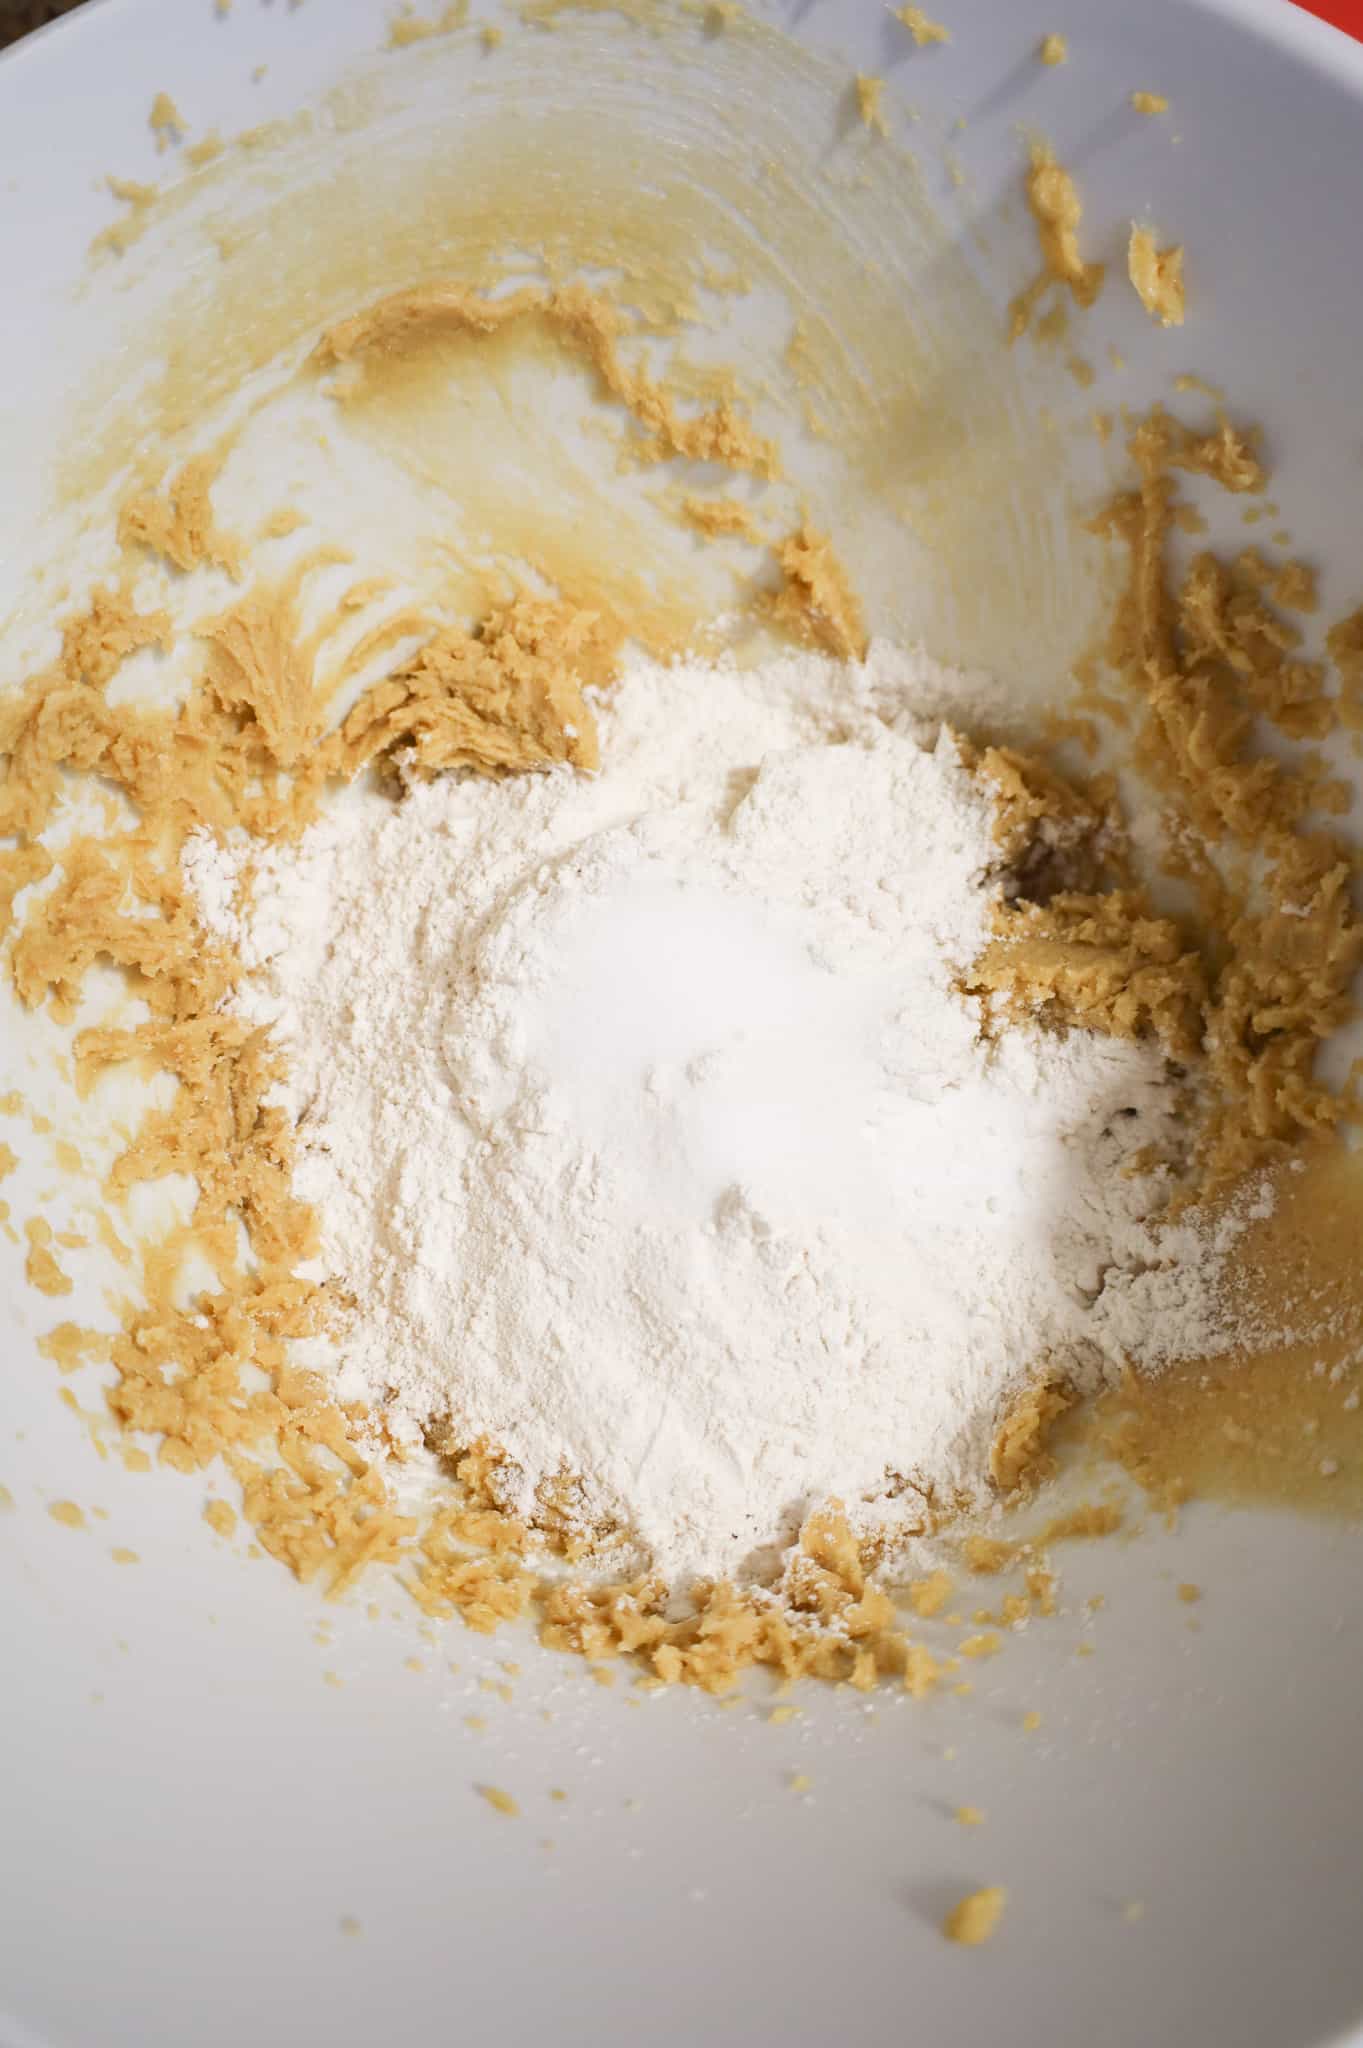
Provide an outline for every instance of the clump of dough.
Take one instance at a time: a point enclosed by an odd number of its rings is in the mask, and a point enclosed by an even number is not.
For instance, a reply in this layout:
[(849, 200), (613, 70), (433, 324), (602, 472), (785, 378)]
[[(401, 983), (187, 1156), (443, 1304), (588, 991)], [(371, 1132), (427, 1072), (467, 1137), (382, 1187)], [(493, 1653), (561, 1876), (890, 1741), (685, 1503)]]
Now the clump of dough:
[(1128, 275), (1146, 310), (1165, 327), (1183, 325), (1185, 310), (1185, 289), (1183, 273), (1184, 250), (1181, 244), (1158, 247), (1150, 230), (1133, 224), (1128, 245)]
[(585, 682), (603, 679), (611, 668), (617, 639), (596, 614), (559, 603), (522, 599), (490, 615), (473, 633), (457, 627), (440, 629), (408, 663), (366, 695), (318, 751), (313, 775), (348, 780), (381, 758), (406, 778), (430, 776), (459, 767), (497, 776), (563, 761), (588, 770), (600, 765), (594, 718), (582, 693)]
[(157, 186), (144, 182), (110, 175), (105, 182), (111, 195), (129, 209), (125, 215), (100, 231), (91, 241), (91, 254), (96, 255), (104, 251), (121, 256), (138, 240), (149, 223), (151, 210), (158, 196)]
[(996, 922), (1000, 933), (971, 971), (971, 991), (1000, 1000), (1006, 1012), (1044, 1022), (1055, 1021), (1119, 1037), (1154, 1037), (1174, 1059), (1192, 1060), (1200, 1049), (1207, 992), (1199, 956), (1172, 920), (1154, 916), (1142, 891), (1119, 890), (1095, 894), (1059, 893), (1044, 904), (1020, 904), (1001, 911)]
[(885, 81), (882, 77), (866, 74), (858, 74), (855, 81), (858, 111), (862, 124), (869, 130), (884, 136), (889, 134), (883, 105)]
[(1026, 187), (1046, 265), (1051, 274), (1069, 287), (1078, 304), (1091, 305), (1101, 287), (1105, 270), (1101, 264), (1084, 262), (1078, 249), (1078, 229), (1082, 216), (1082, 206), (1072, 177), (1043, 146), (1035, 148)]
[(493, 1784), (483, 1784), (475, 1788), (482, 1799), (495, 1811), (505, 1817), (517, 1817), (520, 1812), (519, 1804), (512, 1795), (503, 1788)]
[(1073, 1397), (1052, 1377), (1042, 1376), (1012, 1402), (997, 1431), (991, 1449), (990, 1476), (1002, 1494), (1009, 1495), (1034, 1486), (1054, 1469), (1046, 1447), (1056, 1423), (1072, 1404)]
[(995, 1885), (983, 1887), (963, 1897), (948, 1913), (942, 1924), (942, 1931), (948, 1940), (963, 1946), (978, 1946), (989, 1940), (996, 1931), (1006, 1903), (1007, 1894), (1004, 1888)]
[(1245, 434), (1223, 417), (1211, 433), (1198, 433), (1155, 408), (1128, 441), (1140, 486), (1117, 497), (1094, 525), (1127, 547), (1130, 578), (1107, 641), (1106, 659), (1125, 676), (1145, 715), (1134, 749), (1140, 766), (1189, 823), (1170, 854), (1170, 867), (1201, 898), (1206, 982), (1202, 1043), (1215, 1102), (1202, 1142), (1211, 1185), (1222, 1184), (1294, 1142), (1332, 1129), (1342, 1114), (1341, 1100), (1315, 1073), (1317, 1049), (1349, 1016), (1351, 983), (1363, 956), (1363, 930), (1352, 896), (1353, 853), (1321, 820), (1345, 808), (1348, 790), (1311, 755), (1290, 758), (1256, 740), (1255, 719), (1266, 716), (1288, 737), (1319, 736), (1333, 721), (1320, 668), (1296, 655), (1297, 629), (1263, 602), (1257, 575), (1201, 553), (1177, 581), (1169, 557), (1178, 501), (1170, 471), (1181, 467), (1212, 478), (1232, 493), (1262, 490), (1266, 475)]
[(922, 9), (915, 5), (904, 5), (893, 11), (896, 17), (909, 32), (916, 46), (925, 47), (937, 44), (947, 44), (950, 40), (950, 32), (946, 27), (930, 19)]
[(734, 537), (756, 542), (760, 537), (748, 505), (731, 498), (707, 498), (694, 494), (684, 494), (681, 503), (682, 514), (696, 530), (706, 538)]
[(727, 1692), (744, 1668), (759, 1664), (786, 1680), (810, 1675), (869, 1690), (883, 1682), (898, 1683), (916, 1699), (935, 1689), (942, 1675), (941, 1664), (924, 1645), (911, 1642), (901, 1629), (891, 1595), (871, 1582), (867, 1560), (837, 1504), (809, 1516), (777, 1586), (769, 1590), (746, 1589), (715, 1581), (693, 1590), (689, 1612), (676, 1617), (666, 1584), (654, 1577), (622, 1585), (572, 1584), (542, 1588), (542, 1640), (550, 1647), (571, 1650), (593, 1662), (623, 1654), (642, 1660), (659, 1680), (689, 1684), (713, 1693)]
[(1099, 262), (1086, 262), (1080, 254), (1078, 234), (1083, 208), (1071, 174), (1057, 162), (1048, 145), (1035, 143), (1026, 182), (1027, 200), (1035, 223), (1044, 266), (1040, 276), (1015, 299), (1010, 309), (1010, 339), (1016, 339), (1027, 330), (1036, 303), (1052, 281), (1068, 288), (1076, 304), (1086, 308), (1096, 300), (1105, 278), (1105, 266)]
[(220, 566), (235, 576), (241, 573), (241, 550), (236, 542), (217, 528), (212, 509), (211, 488), (217, 472), (216, 458), (206, 454), (188, 461), (171, 483), (164, 499), (149, 490), (126, 499), (119, 512), (118, 537), (124, 548), (143, 547), (164, 557), (175, 568), (185, 573), (206, 562)]
[(783, 579), (773, 604), (774, 616), (804, 639), (841, 659), (864, 659), (869, 640), (859, 602), (827, 536), (805, 523), (778, 546), (777, 555)]
[(187, 124), (172, 98), (164, 90), (155, 96), (148, 118), (148, 124), (153, 132), (158, 153), (182, 141), (187, 130)]
[(43, 1218), (33, 1218), (24, 1226), (29, 1248), (25, 1264), (25, 1276), (29, 1284), (44, 1294), (53, 1297), (62, 1297), (72, 1292), (73, 1282), (60, 1266), (51, 1248), (53, 1237), (51, 1226)]

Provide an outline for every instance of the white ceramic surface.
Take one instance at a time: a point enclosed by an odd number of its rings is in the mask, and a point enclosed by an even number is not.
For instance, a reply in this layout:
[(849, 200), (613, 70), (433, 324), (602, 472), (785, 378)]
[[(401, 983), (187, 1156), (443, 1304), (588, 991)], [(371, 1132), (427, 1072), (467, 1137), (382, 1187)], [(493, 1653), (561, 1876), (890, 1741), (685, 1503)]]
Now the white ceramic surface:
[[(206, 1534), (199, 1482), (127, 1474), (58, 1397), (14, 1250), (0, 1242), (0, 1476), (16, 1503), (0, 1521), (0, 2037), (6, 2048), (313, 2042), (697, 2043), (1176, 2044), (1279, 2048), (1342, 2037), (1363, 2010), (1360, 1531), (1266, 1514), (1191, 1512), (1183, 1526), (1067, 1558), (1066, 1600), (1106, 1594), (1083, 1660), (1078, 1620), (1013, 1640), (963, 1703), (805, 1695), (798, 1720), (772, 1727), (758, 1707), (600, 1690), (580, 1668), (509, 1634), (489, 1645), (453, 1627), (422, 1648), (400, 1595), (335, 1608)], [(910, 99), (939, 143), (961, 114), (959, 191), (927, 150), (928, 172), (1000, 307), (1034, 260), (1018, 189), (1021, 129), (1043, 128), (1081, 178), (1095, 247), (1118, 257), (1124, 221), (1147, 210), (1188, 242), (1190, 324), (1172, 343), (1107, 293), (1084, 336), (1095, 363), (1117, 338), (1128, 361), (1074, 407), (1157, 396), (1174, 367), (1222, 379), (1269, 431), (1283, 521), (1324, 564), (1325, 613), (1359, 600), (1358, 336), (1363, 335), (1363, 54), (1281, 0), (941, 0), (954, 42), (921, 54), (870, 0), (772, 0), (766, 15), (847, 69), (885, 70), (897, 127)], [(146, 369), (126, 348), (128, 294), (117, 265), (82, 283), (87, 244), (112, 213), (101, 177), (162, 173), (144, 120), (153, 92), (168, 88), (203, 131), (284, 115), (376, 64), (385, 11), (371, 0), (239, 1), (224, 21), (207, 0), (101, 0), (0, 61), (0, 609), (40, 619), (51, 593), (29, 580), (35, 533), (74, 396), (113, 356), (129, 390)], [(986, 1880), (1009, 1887), (1009, 1914), (988, 1950), (952, 1950), (936, 1931), (946, 1904)], [(582, 31), (630, 48), (641, 103), (665, 83), (667, 46), (604, 16)], [(463, 108), (411, 66), (406, 123), (433, 148)], [(108, 1511), (85, 1533), (58, 1526), (43, 1508), (62, 1495)], [(10, 1020), (0, 1082), (28, 1082), (34, 1048)], [(1172, 121), (1144, 122), (1126, 104), (1137, 86), (1170, 94)], [(1046, 72), (1031, 54), (1049, 30), (1070, 35), (1071, 64)], [(506, 1786), (523, 1806), (511, 1823), (475, 1796), (478, 1782)], [(479, 1686), (510, 1656), (523, 1665), (508, 1703)], [(1172, 1588), (1182, 1578), (1206, 1587), (1193, 1632)], [(955, 1824), (958, 1802), (987, 1810), (981, 1830)]]

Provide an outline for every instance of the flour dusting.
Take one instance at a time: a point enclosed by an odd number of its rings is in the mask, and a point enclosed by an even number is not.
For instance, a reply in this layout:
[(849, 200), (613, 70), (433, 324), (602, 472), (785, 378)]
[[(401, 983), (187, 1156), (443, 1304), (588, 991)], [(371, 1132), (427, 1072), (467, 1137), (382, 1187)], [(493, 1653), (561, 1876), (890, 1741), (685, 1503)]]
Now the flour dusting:
[(238, 944), (248, 971), (235, 1002), (287, 1049), (285, 1104), (301, 1126), (296, 1188), (321, 1214), (324, 1265), (350, 1306), (322, 1361), (341, 1398), (365, 1401), (396, 1442), (495, 1446), (503, 1505), (532, 1520), (551, 1504), (586, 1530), (617, 1529), (622, 1553), (669, 1576), (763, 1573), (812, 1507), (837, 1497), (858, 1526), (895, 1530), (935, 1502), (984, 1498), (991, 1441), (1009, 1405), (1043, 1369), (1085, 1386), (1230, 1344), (1221, 1273), (1237, 1224), (1162, 1226), (1168, 1179), (1146, 1161), (1178, 1141), (1177, 1095), (1156, 1047), (1014, 1026), (992, 1037), (958, 983), (983, 948), (1002, 881), (992, 793), (966, 766), (944, 715), (970, 720), (971, 679), (880, 644), (863, 665), (792, 654), (747, 671), (722, 663), (632, 664), (599, 706), (603, 771), (423, 782), (397, 803), (373, 791), (348, 792), (305, 837), (252, 865), (205, 833), (190, 841), (185, 866), (207, 921)]

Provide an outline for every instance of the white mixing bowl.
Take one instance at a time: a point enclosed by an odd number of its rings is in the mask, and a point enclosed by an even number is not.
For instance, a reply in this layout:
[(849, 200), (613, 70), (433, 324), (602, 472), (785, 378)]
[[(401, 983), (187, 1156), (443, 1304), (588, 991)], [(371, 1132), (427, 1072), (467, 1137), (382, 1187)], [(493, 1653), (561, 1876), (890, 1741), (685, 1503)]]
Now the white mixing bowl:
[[(1066, 1559), (1066, 1600), (1107, 1596), (1083, 1659), (1075, 1626), (1034, 1629), (977, 1672), (974, 1697), (918, 1703), (813, 1690), (777, 1725), (767, 1704), (611, 1689), (513, 1631), (490, 1643), (452, 1626), (424, 1646), (396, 1589), (333, 1605), (203, 1528), (200, 1482), (127, 1472), (59, 1393), (18, 1249), (0, 1240), (6, 1321), (0, 1475), (15, 1505), (0, 1521), (0, 2042), (74, 2048), (311, 2042), (625, 2043), (1231, 2044), (1267, 2048), (1338, 2038), (1363, 2012), (1362, 1532), (1355, 1526), (1211, 1507)], [(1324, 616), (1359, 602), (1362, 471), (1357, 395), (1363, 307), (1363, 52), (1278, 0), (940, 0), (952, 42), (922, 50), (870, 0), (756, 0), (755, 13), (794, 40), (787, 62), (737, 24), (719, 34), (584, 11), (486, 50), (471, 30), (388, 52), (382, 1), (100, 0), (0, 60), (0, 609), (10, 644), (34, 638), (98, 551), (74, 520), (72, 491), (96, 534), (139, 424), (228, 383), (252, 336), (284, 347), (372, 289), (475, 265), (506, 201), (523, 204), (524, 241), (567, 204), (660, 236), (690, 187), (736, 218), (743, 188), (780, 195), (770, 284), (856, 335), (898, 304), (903, 332), (866, 340), (866, 361), (907, 365), (886, 468), (919, 538), (890, 544), (830, 455), (805, 455), (879, 627), (1038, 688), (1063, 670), (1098, 611), (1098, 559), (1066, 525), (1110, 460), (1080, 424), (1092, 409), (1169, 396), (1175, 371), (1218, 380), (1266, 431), (1281, 521), (1322, 568)], [(1083, 391), (1055, 357), (997, 347), (1004, 306), (1036, 263), (1020, 177), (1029, 133), (1044, 132), (1082, 182), (1087, 247), (1120, 266), (1126, 223), (1147, 215), (1188, 246), (1189, 322), (1168, 336), (1114, 283), (1074, 339), (1100, 380)], [(189, 181), (121, 260), (86, 253), (117, 211), (104, 177), (165, 178), (146, 112), (164, 88), (202, 136), (317, 112)], [(953, 1949), (937, 1931), (946, 1905), (984, 1881), (1008, 1886), (1009, 1913), (989, 1948)], [(919, 157), (920, 178), (837, 102), (856, 71), (884, 74), (892, 134)], [(0, 1012), (0, 1081), (41, 1088), (33, 1026)], [(845, 261), (801, 209), (847, 218)], [(43, 1511), (65, 1496), (93, 1517), (76, 1532)], [(1036, 63), (1042, 35), (1068, 34), (1067, 66)], [(1170, 96), (1164, 120), (1132, 111), (1133, 88)], [(491, 1783), (520, 1801), (510, 1821), (475, 1793)], [(1174, 1600), (1175, 1580), (1206, 1588), (1195, 1615)], [(952, 1818), (962, 1802), (988, 1814), (972, 1831)], [(38, 1182), (5, 1188), (17, 1218)], [(407, 202), (428, 166), (427, 214)]]

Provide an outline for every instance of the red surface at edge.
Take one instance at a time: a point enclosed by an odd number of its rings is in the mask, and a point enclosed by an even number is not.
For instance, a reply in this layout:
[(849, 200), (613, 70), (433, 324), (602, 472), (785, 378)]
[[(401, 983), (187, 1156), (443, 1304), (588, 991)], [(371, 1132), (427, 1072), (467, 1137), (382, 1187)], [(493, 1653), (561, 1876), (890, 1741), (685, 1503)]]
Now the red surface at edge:
[(1297, 0), (1297, 4), (1304, 6), (1306, 10), (1332, 23), (1339, 28), (1363, 40), (1363, 0)]

